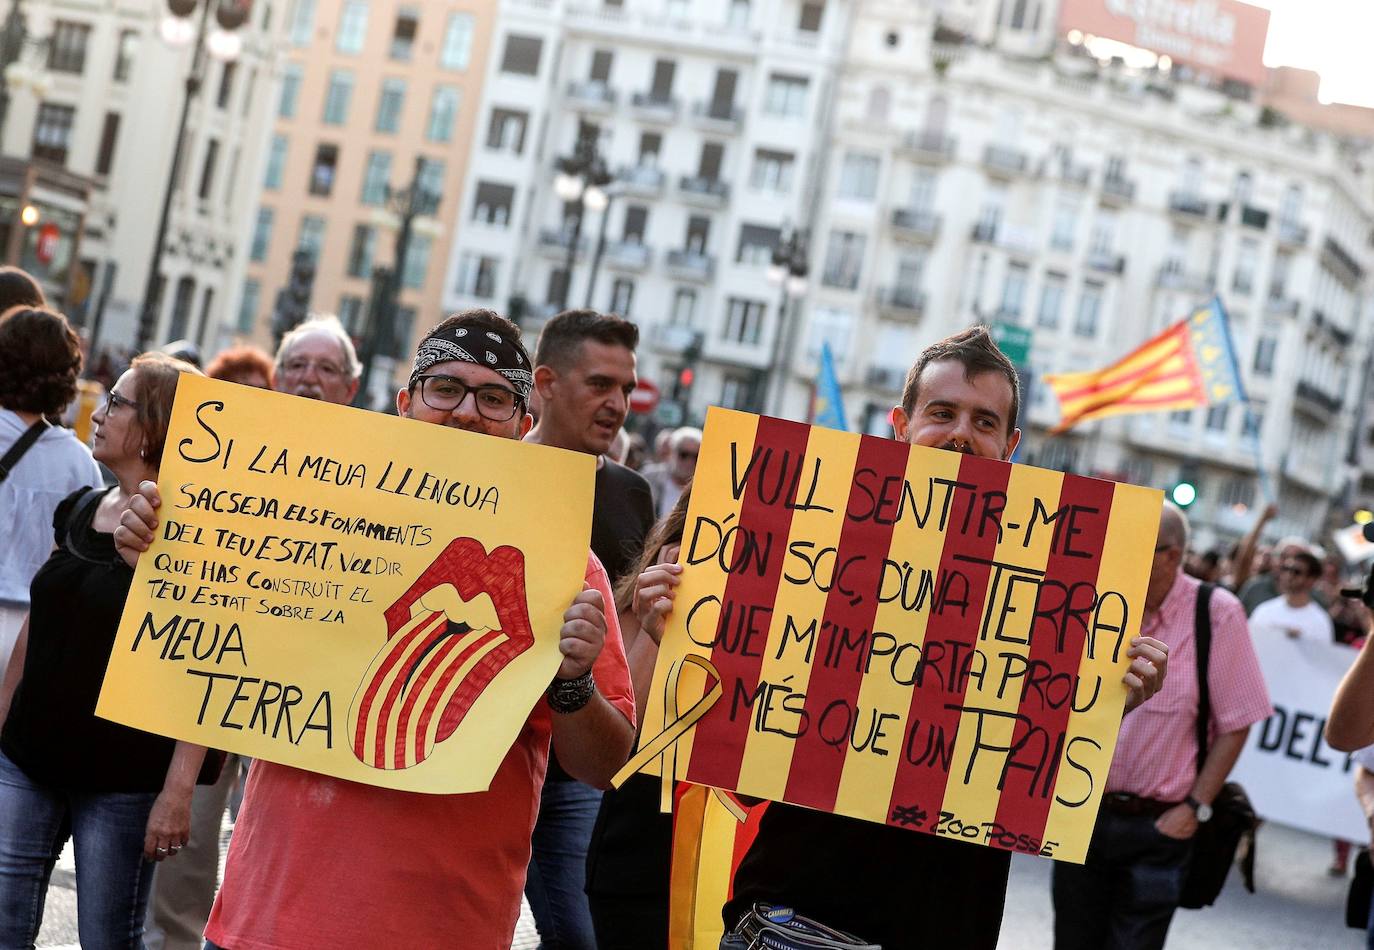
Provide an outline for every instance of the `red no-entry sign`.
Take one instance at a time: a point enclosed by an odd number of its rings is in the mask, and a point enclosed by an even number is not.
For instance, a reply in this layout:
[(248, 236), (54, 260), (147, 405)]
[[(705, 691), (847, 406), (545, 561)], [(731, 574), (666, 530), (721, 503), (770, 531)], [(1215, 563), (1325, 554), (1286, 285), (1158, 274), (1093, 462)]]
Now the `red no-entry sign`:
[(658, 406), (661, 395), (659, 388), (649, 380), (640, 378), (629, 396), (629, 408), (632, 412), (644, 414), (651, 413)]

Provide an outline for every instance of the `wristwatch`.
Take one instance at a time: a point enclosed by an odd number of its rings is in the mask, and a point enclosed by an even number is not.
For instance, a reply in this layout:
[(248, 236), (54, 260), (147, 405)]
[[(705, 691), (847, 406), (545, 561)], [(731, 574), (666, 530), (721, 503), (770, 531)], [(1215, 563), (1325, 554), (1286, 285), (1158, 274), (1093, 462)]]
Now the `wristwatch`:
[(1206, 803), (1201, 802), (1191, 795), (1185, 799), (1185, 803), (1194, 810), (1196, 818), (1199, 823), (1205, 823), (1210, 820), (1213, 815), (1213, 809), (1211, 805)]

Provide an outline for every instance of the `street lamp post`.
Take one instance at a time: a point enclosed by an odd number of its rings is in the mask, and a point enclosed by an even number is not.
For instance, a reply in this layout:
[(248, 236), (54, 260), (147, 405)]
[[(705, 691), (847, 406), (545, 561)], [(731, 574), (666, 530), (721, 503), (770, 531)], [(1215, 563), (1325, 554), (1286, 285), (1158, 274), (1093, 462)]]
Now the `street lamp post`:
[[(189, 112), (205, 78), (208, 29), (211, 7), (216, 9), (216, 21), (225, 33), (213, 37), (225, 36), (243, 24), (247, 15), (247, 6), (233, 0), (200, 0), (203, 4), (195, 37), (191, 68), (185, 81), (185, 93), (180, 114), (171, 165), (165, 186), (162, 205), (144, 290), (135, 343), (138, 350), (145, 350), (156, 327), (165, 282), (160, 278), (172, 203), (182, 164)], [(164, 23), (164, 36), (170, 38), (180, 32), (180, 23), (195, 12), (197, 0), (167, 0), (173, 19)], [(230, 39), (217, 46), (216, 56), (232, 60), (237, 54), (237, 45)]]
[(556, 163), (559, 172), (554, 183), (554, 191), (563, 202), (574, 202), (573, 229), (569, 239), (563, 282), (558, 309), (566, 309), (569, 302), (573, 269), (586, 210), (605, 212), (610, 200), (604, 188), (614, 178), (607, 169), (597, 145), (598, 130), (594, 126), (582, 125), (572, 155), (558, 159)]
[(780, 416), (786, 389), (786, 376), (794, 343), (789, 313), (793, 300), (805, 294), (807, 287), (808, 262), (804, 234), (796, 228), (790, 228), (774, 250), (768, 273), (771, 282), (781, 287), (777, 329), (774, 336), (768, 388), (772, 395), (766, 401), (772, 415)]
[(597, 281), (601, 262), (603, 258), (606, 244), (608, 224), (610, 217), (610, 209), (619, 193), (614, 185), (598, 189), (605, 197), (605, 203), (601, 210), (601, 219), (598, 232), (598, 236), (590, 266), (585, 302), (584, 306), (588, 309), (592, 308)]
[(405, 265), (417, 217), (432, 215), (437, 208), (438, 198), (424, 187), (425, 159), (417, 158), (415, 171), (411, 181), (406, 187), (394, 191), (388, 184), (386, 190), (385, 213), (395, 221), (396, 231), (392, 267), (376, 271), (374, 285), (373, 304), (369, 309), (362, 344), (362, 375), (355, 404), (366, 408), (370, 399), (370, 385), (375, 357), (385, 334), (393, 333), (404, 276)]

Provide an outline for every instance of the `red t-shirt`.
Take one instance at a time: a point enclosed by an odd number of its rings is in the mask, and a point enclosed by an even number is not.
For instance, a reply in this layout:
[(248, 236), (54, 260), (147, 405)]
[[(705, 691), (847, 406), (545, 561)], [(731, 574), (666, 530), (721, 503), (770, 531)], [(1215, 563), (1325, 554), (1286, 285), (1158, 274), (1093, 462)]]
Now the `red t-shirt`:
[[(227, 860), (226, 873), (206, 928), (206, 937), (229, 950), (301, 950), (320, 947), (509, 948), (516, 925), (550, 742), (552, 712), (541, 698), (485, 792), (443, 796), (387, 790), (261, 761), (254, 762)], [(599, 692), (633, 723), (633, 692), (614, 609), (607, 610), (607, 641), (593, 668)], [(614, 602), (605, 570), (594, 555), (589, 555), (585, 580), (601, 592), (608, 607)]]

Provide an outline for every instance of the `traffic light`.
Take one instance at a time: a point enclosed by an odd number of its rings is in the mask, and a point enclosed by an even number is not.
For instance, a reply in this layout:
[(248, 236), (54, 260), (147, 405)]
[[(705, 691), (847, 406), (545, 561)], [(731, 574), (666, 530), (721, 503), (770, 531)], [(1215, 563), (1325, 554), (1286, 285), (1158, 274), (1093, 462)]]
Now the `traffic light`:
[(681, 369), (678, 375), (678, 385), (681, 390), (685, 391), (690, 389), (694, 381), (695, 372), (693, 368), (689, 366)]
[(1186, 509), (1196, 501), (1197, 495), (1196, 485), (1187, 481), (1181, 481), (1174, 484), (1169, 490), (1169, 499), (1180, 508)]
[(279, 291), (273, 315), (273, 331), (278, 341), (288, 332), (307, 318), (316, 271), (314, 254), (305, 250), (297, 250), (293, 255), (291, 269), (286, 286)]
[(1190, 461), (1183, 464), (1180, 469), (1179, 477), (1167, 491), (1168, 499), (1181, 509), (1186, 509), (1195, 503), (1199, 495), (1199, 486), (1200, 482), (1197, 462)]

